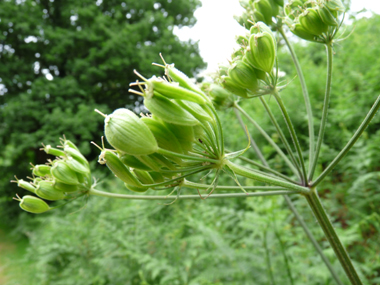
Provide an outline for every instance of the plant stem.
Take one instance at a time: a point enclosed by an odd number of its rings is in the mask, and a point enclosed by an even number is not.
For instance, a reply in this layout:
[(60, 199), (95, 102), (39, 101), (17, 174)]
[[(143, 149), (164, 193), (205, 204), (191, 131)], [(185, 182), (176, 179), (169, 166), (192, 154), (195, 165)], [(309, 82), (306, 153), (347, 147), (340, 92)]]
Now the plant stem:
[[(160, 195), (154, 196), (156, 195), (131, 195), (112, 193), (102, 191), (94, 189), (92, 189), (88, 191), (89, 196), (90, 195), (105, 197), (110, 198), (126, 199), (143, 200), (165, 200), (180, 199), (178, 200), (187, 199), (200, 199), (200, 195), (191, 195), (169, 196)], [(235, 193), (217, 194), (213, 194), (208, 197), (208, 199), (213, 198), (242, 198), (262, 196), (286, 195), (291, 194), (298, 194), (300, 191), (279, 190), (277, 191), (271, 191), (248, 193)]]
[(258, 130), (264, 137), (272, 146), (277, 152), (284, 160), (285, 162), (293, 172), (295, 175), (299, 176), (299, 174), (296, 168), (283, 152), (278, 146), (266, 132), (258, 125), (256, 121), (251, 118), (239, 105), (235, 103), (234, 107), (242, 113)]
[(321, 121), (315, 152), (308, 175), (308, 181), (312, 181), (318, 160), (326, 126), (328, 110), (330, 98), (331, 89), (332, 75), (333, 61), (332, 42), (326, 43), (327, 55), (327, 72), (326, 87)]
[[(247, 139), (249, 139), (254, 150), (256, 154), (259, 159), (265, 166), (269, 167), (262, 153), (258, 147), (256, 143), (253, 139), (251, 135), (249, 133), (245, 135), (247, 135)], [(238, 110), (235, 108), (234, 107), (234, 112), (237, 118), (239, 123), (243, 130), (245, 130), (245, 126), (243, 121)]]
[(297, 57), (295, 52), (281, 26), (281, 28), (277, 29), (284, 39), (289, 50), (294, 64), (300, 81), (301, 86), (304, 99), (308, 118), (309, 138), (309, 170), (310, 168), (310, 164), (313, 159), (314, 155), (315, 142), (314, 131), (313, 116), (312, 109), (309, 96), (308, 91), (303, 73)]
[(293, 151), (290, 146), (288, 142), (285, 137), (285, 136), (280, 127), (278, 123), (271, 110), (266, 101), (263, 97), (259, 97), (263, 105), (269, 116), (272, 123), (275, 127), (277, 132), (287, 151), (293, 163), (297, 168), (297, 169), (301, 176), (301, 171), (299, 167), (299, 165), (294, 156)]
[(333, 226), (324, 209), (319, 198), (317, 193), (316, 188), (312, 188), (308, 195), (305, 196), (309, 205), (313, 212), (315, 217), (318, 221), (320, 226), (324, 232), (325, 236), (329, 242), (342, 266), (347, 276), (353, 285), (363, 285), (346, 251), (333, 227)]
[[(187, 187), (188, 188), (203, 189), (207, 189), (211, 186), (207, 184), (194, 183), (196, 182), (189, 181), (185, 179), (183, 183), (179, 186)], [(244, 186), (244, 189), (249, 190), (255, 191), (258, 190), (265, 190), (263, 191), (270, 190), (286, 190), (282, 187), (272, 186)], [(217, 190), (240, 190), (241, 192), (241, 188), (238, 186), (228, 186), (218, 185), (214, 188)]]
[(353, 136), (346, 145), (341, 151), (328, 166), (319, 176), (315, 181), (311, 183), (311, 187), (314, 187), (318, 185), (333, 169), (345, 156), (353, 146), (367, 127), (375, 115), (378, 110), (380, 106), (380, 97), (379, 95), (374, 104), (365, 118)]
[(220, 163), (220, 161), (215, 159), (205, 158), (207, 157), (201, 157), (186, 155), (174, 152), (160, 148), (159, 147), (157, 153), (170, 156), (173, 156), (185, 159), (194, 160), (198, 161), (216, 163)]
[(339, 277), (328, 259), (324, 254), (322, 249), (316, 240), (301, 216), (298, 212), (291, 200), (286, 194), (284, 197), (287, 204), (290, 209), (293, 213), (297, 220), (300, 224), (307, 236), (322, 259), (334, 279), (338, 285), (343, 285), (343, 283), (341, 282)]
[(230, 161), (227, 161), (226, 164), (227, 165), (237, 174), (251, 179), (278, 186), (285, 187), (285, 188), (295, 190), (305, 194), (309, 192), (309, 188), (304, 187), (297, 184), (295, 184), (269, 176), (261, 174), (256, 172), (251, 169), (238, 165)]
[(267, 243), (267, 231), (265, 228), (264, 232), (263, 239), (264, 250), (265, 248), (266, 257), (267, 269), (270, 282), (271, 285), (275, 285), (275, 284), (272, 267), (270, 257), (269, 251)]
[(307, 175), (301, 148), (294, 128), (284, 104), (278, 92), (274, 91), (273, 95), (274, 95), (282, 113), (286, 123), (291, 136), (298, 155), (300, 165), (301, 165), (302, 174), (303, 184), (306, 184)]

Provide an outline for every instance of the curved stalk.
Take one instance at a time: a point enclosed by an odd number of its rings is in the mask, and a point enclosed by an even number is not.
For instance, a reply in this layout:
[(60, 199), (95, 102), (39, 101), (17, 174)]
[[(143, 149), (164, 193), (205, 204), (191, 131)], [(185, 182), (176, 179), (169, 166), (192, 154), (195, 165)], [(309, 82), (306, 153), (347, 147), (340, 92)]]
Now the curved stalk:
[(334, 251), (344, 270), (347, 276), (353, 285), (363, 285), (352, 263), (350, 258), (347, 253), (338, 236), (335, 231), (333, 226), (324, 209), (319, 198), (317, 193), (316, 188), (312, 188), (309, 194), (305, 196), (309, 205), (315, 216), (326, 237)]
[(333, 59), (332, 44), (331, 42), (326, 44), (327, 54), (327, 72), (326, 87), (321, 121), (315, 152), (308, 175), (308, 181), (312, 181), (318, 160), (326, 126), (328, 110), (330, 98), (331, 89), (332, 75)]
[(226, 164), (227, 165), (238, 175), (262, 182), (279, 186), (297, 191), (298, 191), (303, 194), (305, 194), (309, 192), (309, 188), (304, 187), (297, 184), (295, 184), (269, 176), (258, 173), (249, 168), (244, 167), (236, 164), (230, 161), (227, 161)]
[(250, 117), (239, 105), (235, 103), (234, 107), (242, 113), (257, 129), (271, 145), (284, 160), (285, 162), (293, 172), (293, 173), (299, 177), (299, 174), (296, 168), (287, 157), (284, 153), (272, 139), (257, 123), (257, 122)]
[[(165, 195), (167, 196), (161, 195), (131, 195), (112, 193), (102, 191), (94, 189), (88, 190), (88, 195), (100, 196), (102, 197), (123, 199), (146, 200), (168, 200), (177, 199), (181, 200), (186, 199), (200, 199), (200, 195), (187, 195), (171, 196)], [(300, 193), (296, 191), (282, 190), (276, 191), (257, 192), (251, 193), (235, 193), (217, 194), (213, 194), (208, 197), (208, 199), (213, 198), (242, 198), (263, 196), (286, 195)]]
[(367, 127), (375, 115), (378, 110), (380, 106), (380, 96), (378, 96), (378, 97), (374, 104), (365, 118), (353, 136), (346, 145), (341, 151), (328, 166), (319, 176), (315, 181), (311, 183), (311, 187), (314, 187), (318, 185), (333, 169), (345, 156), (353, 146)]
[(284, 104), (278, 92), (275, 90), (273, 94), (279, 106), (284, 118), (291, 136), (298, 155), (300, 165), (301, 165), (302, 174), (303, 182), (306, 184), (307, 175), (301, 148), (294, 128)]
[(309, 138), (309, 170), (311, 166), (311, 162), (314, 156), (315, 142), (315, 136), (312, 109), (309, 96), (308, 91), (303, 73), (297, 57), (295, 52), (286, 35), (281, 26), (278, 30), (282, 36), (288, 48), (290, 53), (298, 75), (300, 82), (305, 103), (308, 120)]

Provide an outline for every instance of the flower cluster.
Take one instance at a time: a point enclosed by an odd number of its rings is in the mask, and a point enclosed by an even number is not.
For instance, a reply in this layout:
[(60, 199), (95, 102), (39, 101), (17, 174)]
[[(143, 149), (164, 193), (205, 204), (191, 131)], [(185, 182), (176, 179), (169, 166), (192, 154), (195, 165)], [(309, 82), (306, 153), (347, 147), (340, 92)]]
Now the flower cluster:
[(138, 87), (140, 92), (130, 88), (130, 92), (143, 96), (145, 107), (149, 110), (150, 114), (138, 116), (130, 110), (121, 108), (108, 115), (101, 114), (105, 117), (105, 126), (104, 131), (107, 141), (114, 149), (101, 148), (99, 163), (104, 164), (120, 179), (130, 191), (143, 192), (150, 188), (155, 189), (159, 186), (170, 188), (180, 184), (185, 176), (219, 166), (219, 162), (223, 160), (224, 150), (221, 126), (211, 101), (187, 76), (174, 67), (173, 63), (164, 65), (159, 65), (165, 69), (165, 76), (160, 78), (154, 77), (147, 79), (135, 71), (142, 80), (129, 85)]
[(340, 25), (339, 17), (341, 13), (345, 12), (345, 8), (341, 0), (319, 0), (315, 1), (305, 0), (292, 0), (284, 6), (285, 19), (284, 21), (288, 26), (291, 32), (301, 38), (309, 41), (325, 43), (327, 41), (332, 39), (335, 35)]
[(80, 152), (76, 145), (67, 139), (62, 139), (60, 148), (54, 148), (49, 145), (44, 146), (43, 150), (48, 154), (56, 156), (56, 160), (50, 160), (45, 164), (33, 166), (31, 182), (16, 178), (15, 182), (19, 185), (18, 186), (31, 192), (38, 196), (39, 198), (29, 195), (27, 195), (21, 198), (17, 196), (16, 200), (20, 201), (20, 207), (26, 211), (33, 213), (42, 213), (52, 209), (44, 200), (53, 201), (62, 200), (74, 197), (85, 192), (92, 187), (91, 177), (91, 173), (88, 161)]
[(229, 91), (238, 96), (245, 98), (260, 96), (268, 93), (261, 87), (273, 84), (274, 78), (272, 75), (277, 53), (277, 45), (275, 37), (270, 28), (264, 22), (258, 22), (250, 28), (250, 31), (247, 35), (238, 37), (237, 42), (240, 44), (241, 48), (233, 54), (231, 64), (229, 67), (221, 67), (220, 72), (220, 83)]

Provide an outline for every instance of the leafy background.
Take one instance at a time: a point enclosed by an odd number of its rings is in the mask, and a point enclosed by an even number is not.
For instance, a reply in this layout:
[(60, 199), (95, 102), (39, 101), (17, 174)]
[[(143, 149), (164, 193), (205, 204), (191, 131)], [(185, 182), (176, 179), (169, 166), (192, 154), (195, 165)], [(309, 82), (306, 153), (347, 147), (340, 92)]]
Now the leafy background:
[[(195, 201), (179, 201), (169, 206), (155, 202), (139, 201), (121, 201), (92, 197), (42, 215), (35, 216), (17, 210), (17, 203), (8, 204), (15, 191), (8, 182), (13, 174), (26, 176), (27, 161), (46, 160), (37, 153), (38, 142), (55, 143), (63, 132), (71, 139), (76, 140), (90, 159), (95, 160), (87, 142), (101, 135), (101, 119), (92, 114), (92, 108), (101, 106), (107, 112), (118, 107), (133, 106), (135, 98), (128, 98), (127, 90), (133, 68), (141, 69), (148, 77), (154, 72), (149, 63), (157, 60), (157, 53), (172, 45), (173, 51), (167, 53), (179, 68), (190, 74), (203, 66), (195, 43), (180, 43), (166, 26), (193, 24), (192, 13), (199, 2), (193, 1), (159, 1), (168, 13), (167, 17), (159, 17), (161, 34), (151, 40), (152, 44), (135, 46), (154, 34), (148, 15), (164, 14), (152, 1), (137, 1), (111, 1), (96, 5), (91, 1), (41, 2), (26, 1), (18, 6), (12, 1), (0, 2), (1, 31), (14, 27), (10, 37), (1, 33), (2, 48), (0, 71), (2, 82), (8, 90), (0, 99), (0, 137), (3, 147), (0, 153), (2, 210), (1, 263), (3, 270), (0, 277), (4, 284), (269, 284), (268, 271), (273, 270), (276, 284), (291, 284), (285, 267), (285, 257), (289, 261), (294, 284), (335, 284), (328, 272), (281, 197)], [(366, 284), (380, 284), (380, 218), (378, 206), (380, 202), (380, 120), (378, 114), (354, 148), (319, 187), (320, 195), (337, 231)], [(349, 38), (335, 46), (333, 84), (328, 123), (318, 172), (322, 171), (350, 138), (380, 92), (380, 38), (380, 16), (375, 15), (369, 19), (356, 20), (347, 30), (355, 29)], [(295, 45), (309, 88), (314, 113), (315, 127), (318, 130), (324, 91), (326, 58), (323, 46), (298, 41)], [(305, 150), (308, 143), (306, 118), (300, 86), (297, 81), (291, 59), (286, 49), (281, 47), (279, 51), (280, 68), (285, 72), (289, 84), (282, 95)], [(347, 283), (339, 264), (303, 199), (292, 197), (294, 203), (317, 238), (342, 280)], [(221, 112), (228, 148), (240, 149), (247, 144), (231, 109)], [(241, 101), (242, 106), (271, 134), (274, 130), (257, 100)], [(271, 165), (281, 171), (287, 171), (281, 160), (253, 128), (249, 128)], [(103, 191), (123, 192), (123, 186), (93, 162), (94, 176), (101, 178)], [(132, 10), (145, 9), (133, 22), (117, 15)], [(26, 44), (24, 38), (29, 35), (39, 35), (37, 43)], [(40, 53), (40, 72), (35, 72), (36, 52)], [(64, 21), (53, 22), (58, 6)], [(45, 67), (55, 77), (49, 82), (42, 71)], [(63, 64), (65, 72), (53, 73), (59, 64)], [(79, 16), (73, 25), (69, 20), (74, 14)], [(275, 102), (268, 97), (272, 110), (276, 110)], [(228, 178), (223, 178), (220, 184), (231, 184)], [(241, 179), (241, 183), (250, 185), (254, 182)], [(195, 60), (187, 60), (191, 50)], [(253, 150), (247, 155), (255, 160)], [(15, 52), (4, 49), (8, 44)], [(43, 27), (43, 35), (36, 33)], [(77, 26), (86, 27), (78, 31)]]

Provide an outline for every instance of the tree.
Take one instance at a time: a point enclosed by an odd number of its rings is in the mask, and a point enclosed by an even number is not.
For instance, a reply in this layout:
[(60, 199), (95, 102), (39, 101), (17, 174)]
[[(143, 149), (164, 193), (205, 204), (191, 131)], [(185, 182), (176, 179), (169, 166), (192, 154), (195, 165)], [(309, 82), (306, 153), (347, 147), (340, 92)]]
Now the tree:
[[(103, 118), (92, 111), (97, 108), (106, 113), (116, 108), (133, 105), (137, 98), (128, 91), (130, 82), (134, 81), (136, 77), (132, 71), (134, 67), (150, 77), (158, 69), (150, 64), (162, 52), (168, 62), (173, 62), (186, 73), (193, 74), (205, 65), (199, 54), (197, 43), (191, 42), (181, 42), (173, 33), (174, 26), (191, 26), (196, 22), (192, 12), (200, 5), (200, 0), (145, 0), (141, 1), (129, 0), (94, 1), (86, 0), (76, 1), (48, 0), (0, 1), (0, 103), (0, 140), (2, 147), (0, 151), (0, 188), (8, 194), (3, 203), (10, 202), (16, 187), (8, 182), (16, 172), (20, 175), (25, 174), (26, 160), (42, 163), (47, 159), (37, 148), (42, 141), (46, 144), (53, 143), (63, 134), (76, 142), (81, 141), (80, 148), (86, 154), (92, 156), (89, 142), (101, 134)], [(191, 56), (192, 60), (184, 60), (183, 53)]]

